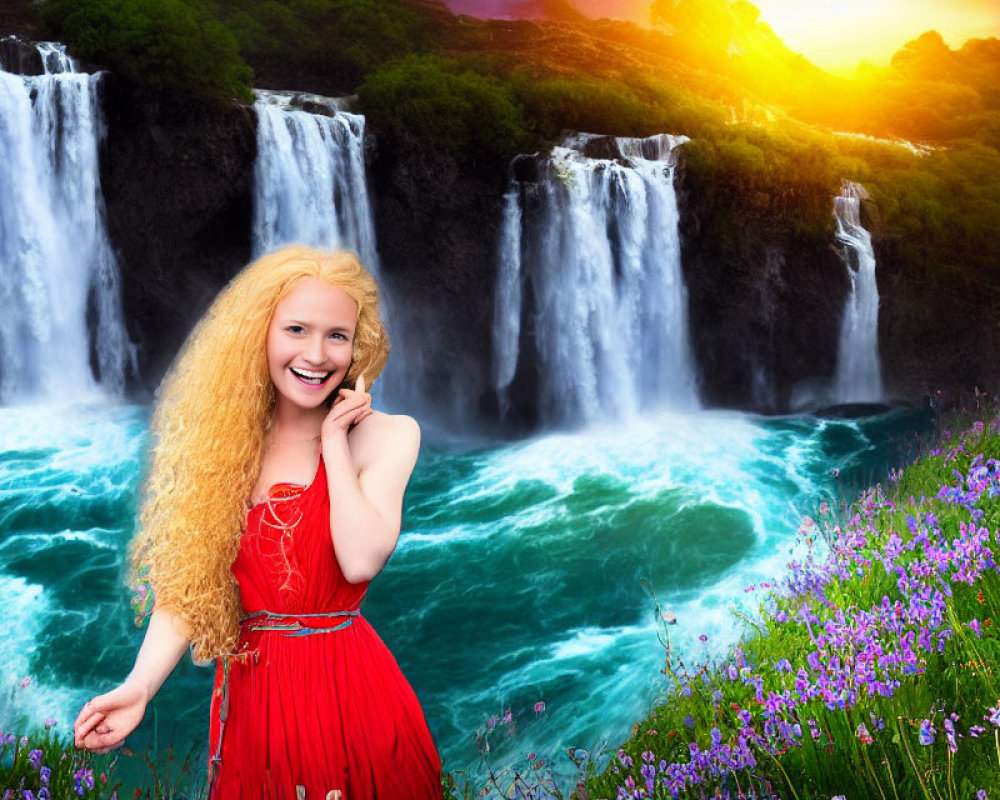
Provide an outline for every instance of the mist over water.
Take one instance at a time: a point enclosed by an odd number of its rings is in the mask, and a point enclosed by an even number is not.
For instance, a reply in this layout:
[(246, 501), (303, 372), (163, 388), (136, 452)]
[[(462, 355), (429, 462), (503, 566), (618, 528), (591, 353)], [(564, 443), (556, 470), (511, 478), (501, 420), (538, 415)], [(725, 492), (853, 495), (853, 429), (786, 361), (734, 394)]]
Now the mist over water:
[[(528, 750), (549, 755), (569, 745), (617, 744), (662, 692), (663, 651), (656, 638), (652, 602), (640, 583), (647, 580), (662, 606), (678, 614), (672, 644), (696, 656), (721, 653), (737, 634), (730, 609), (755, 610), (756, 597), (743, 587), (780, 575), (802, 517), (840, 489), (878, 479), (901, 458), (924, 419), (900, 408), (881, 416), (850, 420), (797, 417), (763, 418), (728, 411), (641, 416), (628, 423), (464, 450), (425, 444), (407, 494), (403, 536), (387, 568), (373, 583), (363, 609), (418, 693), (447, 769), (473, 769), (478, 761), (471, 734), (490, 716), (511, 708), (519, 733), (494, 754), (499, 762)], [(0, 685), (13, 688), (25, 674), (34, 678), (28, 688), (0, 691), (0, 728), (19, 729), (53, 715), (66, 732), (83, 700), (112, 687), (128, 673), (144, 631), (134, 627), (123, 580), (126, 549), (133, 530), (138, 479), (144, 464), (148, 410), (143, 407), (0, 408), (0, 596), (7, 622), (0, 636)], [(155, 735), (184, 752), (205, 747), (212, 672), (185, 660), (160, 692), (130, 746), (139, 752)], [(530, 708), (540, 700), (549, 708), (537, 719)]]

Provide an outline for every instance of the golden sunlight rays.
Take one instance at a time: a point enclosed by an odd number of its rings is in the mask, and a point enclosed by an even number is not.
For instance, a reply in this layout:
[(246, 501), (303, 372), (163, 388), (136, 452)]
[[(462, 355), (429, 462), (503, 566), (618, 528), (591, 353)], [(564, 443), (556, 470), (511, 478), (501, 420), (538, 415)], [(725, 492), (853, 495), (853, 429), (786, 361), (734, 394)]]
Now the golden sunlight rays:
[(790, 48), (801, 53), (821, 67), (835, 71), (850, 71), (862, 60), (884, 65), (908, 41), (931, 29), (937, 30), (951, 47), (960, 47), (969, 38), (1000, 35), (1000, 4), (993, 0), (754, 0), (761, 11), (761, 17)]

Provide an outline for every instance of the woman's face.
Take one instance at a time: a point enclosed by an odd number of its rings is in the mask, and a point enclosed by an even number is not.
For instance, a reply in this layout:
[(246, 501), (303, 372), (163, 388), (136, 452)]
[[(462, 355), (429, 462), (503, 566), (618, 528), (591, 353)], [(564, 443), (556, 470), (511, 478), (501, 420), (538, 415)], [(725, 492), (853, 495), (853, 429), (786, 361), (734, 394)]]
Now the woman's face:
[(317, 278), (310, 278), (295, 286), (277, 305), (268, 329), (266, 349), (270, 377), (278, 392), (279, 402), (287, 401), (303, 409), (318, 408), (344, 378), (351, 364), (358, 309), (354, 300), (342, 289)]

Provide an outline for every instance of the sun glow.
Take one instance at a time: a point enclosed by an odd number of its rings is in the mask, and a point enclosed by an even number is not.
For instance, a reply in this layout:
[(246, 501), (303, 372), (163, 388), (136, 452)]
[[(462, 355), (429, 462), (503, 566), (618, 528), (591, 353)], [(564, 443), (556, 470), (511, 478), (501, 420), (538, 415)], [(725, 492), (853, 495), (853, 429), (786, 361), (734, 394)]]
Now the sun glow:
[(977, 0), (953, 0), (949, 2), (926, 0), (753, 0), (761, 12), (761, 17), (790, 48), (801, 53), (819, 66), (835, 71), (850, 71), (862, 60), (882, 65), (887, 64), (892, 55), (908, 41), (931, 29), (938, 30), (951, 47), (960, 47), (968, 38), (1000, 35), (1000, 3)]

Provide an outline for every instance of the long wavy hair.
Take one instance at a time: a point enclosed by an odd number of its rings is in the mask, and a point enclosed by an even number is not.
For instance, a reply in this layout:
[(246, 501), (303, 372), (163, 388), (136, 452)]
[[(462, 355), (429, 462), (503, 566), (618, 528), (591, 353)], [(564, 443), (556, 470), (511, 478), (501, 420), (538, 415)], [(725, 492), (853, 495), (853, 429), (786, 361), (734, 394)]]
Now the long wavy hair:
[(130, 549), (131, 583), (149, 582), (157, 605), (174, 611), (189, 628), (193, 658), (200, 663), (235, 651), (238, 637), (240, 610), (238, 588), (229, 570), (236, 557), (252, 490), (258, 478), (264, 440), (276, 400), (276, 390), (269, 376), (266, 349), (267, 331), (276, 306), (299, 282), (316, 277), (343, 289), (359, 305), (352, 363), (342, 385), (351, 387), (362, 372), (369, 387), (384, 367), (390, 346), (379, 314), (377, 284), (352, 253), (321, 251), (293, 245), (260, 258), (245, 268), (226, 286), (191, 334), (159, 388), (151, 423), (152, 444), (137, 532)]

